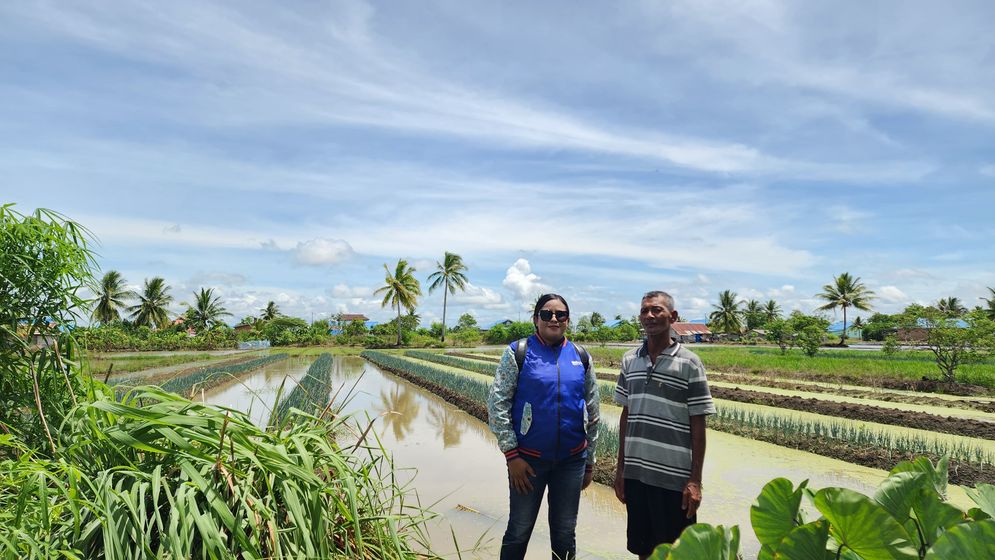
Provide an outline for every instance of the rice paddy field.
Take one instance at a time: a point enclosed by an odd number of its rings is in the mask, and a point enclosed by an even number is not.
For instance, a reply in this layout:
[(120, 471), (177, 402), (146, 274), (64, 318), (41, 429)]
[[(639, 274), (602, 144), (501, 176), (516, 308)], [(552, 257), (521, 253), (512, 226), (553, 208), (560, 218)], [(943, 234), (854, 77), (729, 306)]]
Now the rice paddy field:
[[(760, 548), (750, 528), (749, 506), (765, 483), (781, 475), (797, 483), (809, 478), (811, 487), (841, 486), (868, 493), (899, 460), (923, 455), (951, 457), (951, 502), (966, 509), (970, 504), (961, 487), (995, 482), (995, 412), (990, 397), (924, 393), (870, 385), (864, 364), (877, 364), (873, 375), (896, 380), (916, 377), (899, 366), (935, 367), (918, 354), (887, 360), (861, 352), (834, 351), (806, 371), (807, 359), (781, 358), (778, 350), (696, 347), (708, 369), (719, 414), (710, 418), (704, 486), (707, 490), (699, 519), (710, 524), (740, 524), (744, 558), (755, 558)], [(416, 488), (421, 503), (441, 515), (428, 529), (432, 547), (454, 558), (495, 558), (508, 511), (504, 463), (486, 423), (485, 399), (497, 361), (496, 351), (366, 351), (361, 359), (341, 350), (291, 349), (286, 356), (273, 350), (223, 356), (198, 354), (125, 357), (101, 356), (103, 363), (124, 363), (133, 370), (117, 379), (131, 385), (147, 381), (188, 395), (194, 387), (208, 387), (198, 394), (203, 401), (246, 412), (260, 426), (271, 424), (305, 399), (346, 399), (346, 410), (354, 416), (352, 440), (365, 434), (393, 456), (398, 483)], [(611, 400), (617, 370), (609, 365), (620, 358), (625, 349), (589, 347), (599, 370), (603, 421), (599, 432), (597, 485), (584, 493), (578, 530), (581, 558), (629, 558), (624, 548), (624, 509), (610, 489), (618, 445), (617, 421), (620, 410)], [(548, 558), (548, 535), (539, 523), (528, 558)], [(983, 382), (995, 374), (982, 363), (971, 375)]]

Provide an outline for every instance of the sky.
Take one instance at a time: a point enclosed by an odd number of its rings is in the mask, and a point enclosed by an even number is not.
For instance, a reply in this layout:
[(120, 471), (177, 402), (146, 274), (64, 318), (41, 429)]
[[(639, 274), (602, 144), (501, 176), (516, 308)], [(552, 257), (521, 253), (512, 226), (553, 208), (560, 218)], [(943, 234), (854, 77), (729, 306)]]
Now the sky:
[(100, 273), (117, 269), (134, 289), (153, 276), (166, 278), (178, 313), (200, 287), (213, 288), (236, 321), (275, 300), (283, 313), (311, 320), (349, 311), (385, 322), (394, 314), (373, 293), (402, 257), (414, 266), (424, 291), (417, 310), (425, 325), (442, 317), (442, 291), (428, 292), (426, 279), (447, 250), (463, 256), (471, 285), (449, 298), (448, 323), (469, 312), (481, 323), (526, 317), (537, 294), (552, 290), (565, 296), (574, 315), (633, 316), (644, 291), (666, 289), (685, 319), (706, 318), (722, 290), (808, 312), (822, 303), (814, 296), (839, 273), (850, 272), (875, 293), (874, 310), (887, 313), (953, 296), (973, 307), (995, 282), (995, 4), (988, 2), (841, 2), (712, 1), (528, 2), (207, 1), (59, 2), (10, 0), (0, 3), (0, 198), (22, 212), (49, 207), (82, 224), (95, 234)]

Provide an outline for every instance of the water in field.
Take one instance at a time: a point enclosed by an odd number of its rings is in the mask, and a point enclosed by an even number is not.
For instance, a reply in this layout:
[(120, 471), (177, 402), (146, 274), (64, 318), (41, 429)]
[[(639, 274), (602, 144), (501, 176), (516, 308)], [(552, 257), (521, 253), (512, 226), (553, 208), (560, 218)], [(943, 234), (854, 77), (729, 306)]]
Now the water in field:
[(270, 363), (228, 384), (212, 389), (204, 394), (204, 401), (246, 412), (257, 426), (265, 426), (276, 401), (278, 394), (287, 395), (296, 387), (297, 383), (306, 373), (315, 356), (307, 357), (293, 356), (288, 358)]
[[(388, 374), (359, 358), (334, 358), (334, 381), (343, 387), (340, 398), (352, 389), (346, 410), (354, 414), (357, 433), (373, 421), (373, 434), (393, 457), (396, 475), (401, 483), (412, 480), (423, 505), (442, 515), (428, 529), (434, 550), (456, 559), (452, 533), (456, 535), (463, 558), (496, 558), (507, 519), (507, 483), (504, 460), (487, 426), (434, 395)], [(884, 472), (709, 430), (704, 482), (705, 501), (699, 513), (699, 522), (741, 526), (741, 549), (745, 558), (755, 558), (759, 547), (750, 527), (749, 508), (762, 486), (774, 477), (787, 477), (796, 483), (809, 478), (811, 487), (843, 486), (867, 493), (885, 476)], [(625, 510), (608, 487), (595, 484), (583, 493), (577, 531), (580, 558), (634, 558), (625, 551)], [(269, 366), (232, 385), (205, 395), (207, 401), (244, 410), (251, 408), (253, 420), (265, 422), (284, 376), (299, 377), (308, 368), (311, 358), (292, 358)], [(528, 553), (528, 559), (549, 558), (549, 544), (544, 505)], [(618, 407), (603, 406), (605, 421), (617, 422)], [(963, 507), (963, 493), (956, 490), (956, 502)], [(295, 382), (288, 379), (284, 392), (289, 392)], [(340, 435), (342, 443), (357, 435)]]

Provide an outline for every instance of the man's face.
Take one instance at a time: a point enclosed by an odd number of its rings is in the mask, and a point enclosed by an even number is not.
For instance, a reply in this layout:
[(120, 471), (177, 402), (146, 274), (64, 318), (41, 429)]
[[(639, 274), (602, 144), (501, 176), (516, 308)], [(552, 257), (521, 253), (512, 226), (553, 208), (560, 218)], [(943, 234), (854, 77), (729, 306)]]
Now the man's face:
[(639, 317), (640, 322), (647, 336), (651, 337), (664, 335), (669, 335), (671, 323), (677, 320), (677, 312), (668, 308), (665, 298), (659, 296), (642, 299)]

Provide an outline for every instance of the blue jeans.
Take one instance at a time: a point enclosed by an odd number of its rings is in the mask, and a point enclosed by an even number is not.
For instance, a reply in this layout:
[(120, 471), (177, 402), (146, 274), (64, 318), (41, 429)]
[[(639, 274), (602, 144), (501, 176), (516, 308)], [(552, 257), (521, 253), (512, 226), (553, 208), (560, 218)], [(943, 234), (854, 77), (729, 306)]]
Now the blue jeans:
[(531, 480), (534, 490), (522, 495), (509, 485), (510, 495), (510, 512), (508, 526), (502, 541), (500, 560), (520, 560), (524, 558), (538, 514), (543, 496), (548, 486), (548, 519), (553, 560), (575, 559), (576, 555), (575, 533), (580, 496), (586, 461), (584, 453), (559, 461), (552, 461), (523, 457), (537, 474)]

